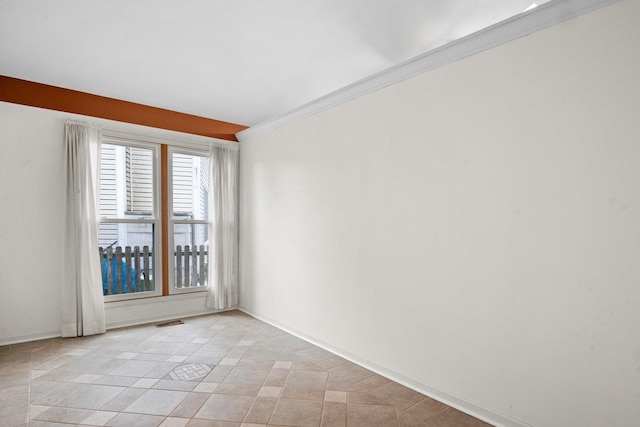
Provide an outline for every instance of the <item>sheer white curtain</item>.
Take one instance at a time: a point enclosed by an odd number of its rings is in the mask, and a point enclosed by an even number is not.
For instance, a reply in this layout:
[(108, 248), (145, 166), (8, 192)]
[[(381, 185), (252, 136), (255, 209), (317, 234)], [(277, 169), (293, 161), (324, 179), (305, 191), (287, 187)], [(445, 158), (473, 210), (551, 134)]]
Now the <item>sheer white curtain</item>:
[(239, 170), (238, 165), (239, 155), (238, 146), (226, 147), (214, 145), (210, 148), (209, 199), (209, 269), (207, 306), (212, 308), (221, 309), (232, 307), (238, 304), (238, 177)]
[(100, 262), (98, 254), (98, 233), (97, 202), (96, 197), (99, 172), (100, 130), (92, 126), (83, 123), (68, 121), (65, 125), (66, 169), (66, 217), (64, 247), (64, 273), (61, 296), (62, 300), (62, 337), (70, 337), (96, 334), (105, 332), (105, 317)]

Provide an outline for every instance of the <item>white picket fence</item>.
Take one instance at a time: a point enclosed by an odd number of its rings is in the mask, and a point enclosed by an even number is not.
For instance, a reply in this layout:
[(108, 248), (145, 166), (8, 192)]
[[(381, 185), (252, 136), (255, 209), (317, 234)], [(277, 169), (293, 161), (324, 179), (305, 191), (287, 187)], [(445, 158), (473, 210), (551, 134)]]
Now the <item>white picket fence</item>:
[[(101, 261), (103, 288), (104, 295), (115, 295), (136, 292), (154, 291), (153, 270), (153, 251), (147, 246), (140, 247), (120, 246), (109, 246), (106, 249), (100, 246), (99, 251)], [(177, 246), (174, 252), (175, 268), (174, 272), (175, 286), (180, 289), (206, 286), (208, 270), (208, 255), (207, 248), (203, 245), (191, 247), (187, 246)]]

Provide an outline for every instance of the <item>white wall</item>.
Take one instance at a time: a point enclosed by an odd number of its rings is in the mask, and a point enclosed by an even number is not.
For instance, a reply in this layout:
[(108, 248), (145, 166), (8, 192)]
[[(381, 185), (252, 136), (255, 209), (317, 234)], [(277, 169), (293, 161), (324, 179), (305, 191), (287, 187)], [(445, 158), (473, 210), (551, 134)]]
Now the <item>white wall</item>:
[[(135, 133), (185, 143), (201, 143), (212, 140), (207, 138), (48, 110), (0, 102), (0, 341), (0, 345), (51, 337), (60, 336), (60, 293), (62, 274), (65, 172), (64, 167), (64, 118), (83, 119), (118, 131)], [(214, 311), (205, 307), (205, 293), (201, 293), (119, 302), (106, 303), (106, 319), (108, 328), (208, 313)]]
[(63, 120), (44, 110), (0, 103), (0, 316), (0, 341), (20, 337), (25, 340), (60, 334), (60, 283), (62, 275), (62, 263), (64, 215), (64, 169)]
[(241, 306), (251, 313), (336, 350), (426, 392), (499, 424), (553, 426), (631, 426), (640, 423), (640, 86), (640, 1), (628, 0), (446, 66), (271, 131), (241, 139)]

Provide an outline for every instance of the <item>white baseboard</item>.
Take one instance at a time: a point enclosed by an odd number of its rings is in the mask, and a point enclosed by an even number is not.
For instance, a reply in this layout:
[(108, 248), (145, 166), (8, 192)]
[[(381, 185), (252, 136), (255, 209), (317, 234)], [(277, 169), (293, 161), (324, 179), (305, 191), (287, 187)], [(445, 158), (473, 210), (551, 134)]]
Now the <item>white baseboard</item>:
[[(223, 310), (211, 309), (205, 306), (206, 294), (202, 292), (194, 293), (179, 295), (174, 295), (166, 297), (147, 298), (117, 301), (105, 303), (106, 326), (107, 330), (182, 318), (186, 318), (233, 310), (235, 307)], [(60, 337), (61, 333), (59, 325), (56, 330), (44, 332), (6, 337), (0, 337), (0, 346), (22, 343)]]
[(421, 382), (417, 381), (339, 348), (315, 338), (288, 326), (255, 312), (245, 306), (239, 306), (237, 309), (264, 322), (348, 360), (411, 389), (448, 405), (454, 408), (493, 425), (507, 427), (531, 427), (530, 424), (501, 415), (458, 396)]
[(32, 334), (23, 335), (8, 337), (0, 338), (0, 346), (10, 345), (14, 344), (18, 344), (28, 342), (61, 337), (61, 331), (59, 327), (56, 331), (52, 331)]
[(192, 317), (220, 312), (229, 310), (219, 310), (206, 307), (206, 293), (202, 292), (194, 292), (180, 295), (110, 302), (105, 304), (106, 324), (107, 330), (175, 319)]
[(160, 316), (152, 316), (144, 317), (118, 322), (110, 322), (105, 329), (110, 330), (127, 327), (160, 322), (177, 319), (182, 319), (210, 314), (214, 314), (234, 310), (237, 308), (231, 308), (223, 310), (203, 310), (195, 312), (187, 312), (175, 313), (170, 315)]

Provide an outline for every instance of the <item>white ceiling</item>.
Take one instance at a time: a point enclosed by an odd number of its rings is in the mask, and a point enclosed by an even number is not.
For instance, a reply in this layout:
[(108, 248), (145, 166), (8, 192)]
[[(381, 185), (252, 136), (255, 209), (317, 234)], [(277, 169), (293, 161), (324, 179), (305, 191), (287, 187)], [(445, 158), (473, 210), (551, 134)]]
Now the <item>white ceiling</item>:
[(541, 4), (549, 0), (58, 0), (0, 0), (0, 74), (230, 122), (252, 125), (280, 116), (308, 102), (432, 49), (520, 13), (534, 2)]

